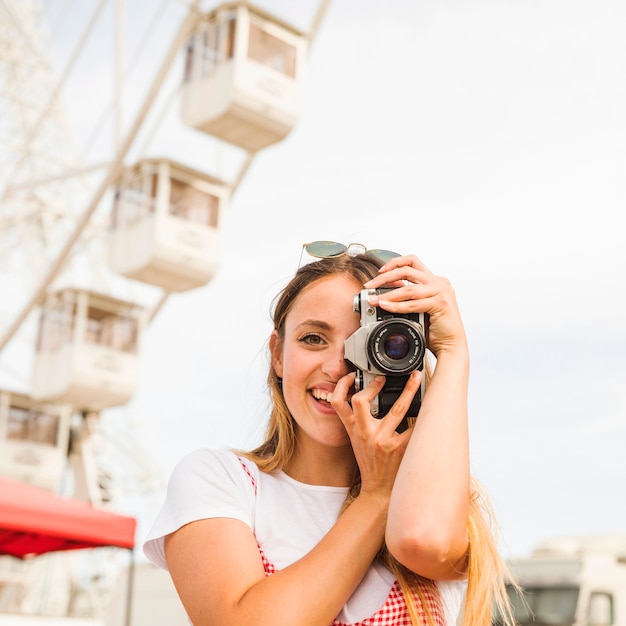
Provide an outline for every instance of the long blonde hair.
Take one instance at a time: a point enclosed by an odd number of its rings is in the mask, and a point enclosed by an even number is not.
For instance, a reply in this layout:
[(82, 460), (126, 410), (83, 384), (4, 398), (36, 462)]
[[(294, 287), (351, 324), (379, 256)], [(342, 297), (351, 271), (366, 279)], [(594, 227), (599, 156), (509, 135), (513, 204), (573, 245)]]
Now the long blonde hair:
[[(472, 479), (468, 523), (469, 548), (467, 558), (468, 583), (463, 622), (464, 626), (491, 626), (493, 605), (497, 606), (506, 625), (515, 624), (505, 588), (506, 565), (498, 553), (496, 530), (492, 507), (476, 481)], [(285, 321), (299, 293), (308, 285), (322, 278), (339, 274), (349, 275), (362, 284), (377, 275), (381, 263), (366, 254), (354, 257), (344, 256), (317, 261), (303, 266), (275, 300), (273, 308), (274, 328), (282, 339)], [(269, 365), (268, 383), (272, 404), (272, 408), (265, 440), (258, 448), (242, 454), (257, 464), (261, 471), (270, 472), (281, 470), (289, 465), (296, 448), (295, 423), (286, 404), (282, 390), (282, 381), (277, 377), (274, 367)], [(434, 625), (434, 618), (429, 610), (425, 595), (430, 591), (436, 598), (440, 598), (435, 582), (418, 576), (400, 564), (383, 545), (378, 557), (393, 573), (402, 589), (412, 621), (414, 626)], [(358, 471), (345, 504), (346, 508), (358, 494), (360, 487), (360, 477)], [(415, 596), (423, 607), (423, 612), (418, 611)]]

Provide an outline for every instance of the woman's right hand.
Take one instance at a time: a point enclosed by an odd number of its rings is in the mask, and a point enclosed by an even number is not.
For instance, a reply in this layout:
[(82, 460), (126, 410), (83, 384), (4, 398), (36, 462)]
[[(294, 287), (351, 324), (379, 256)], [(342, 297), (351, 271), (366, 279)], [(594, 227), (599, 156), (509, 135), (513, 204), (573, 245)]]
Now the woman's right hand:
[(370, 493), (387, 501), (390, 495), (399, 466), (410, 438), (410, 429), (402, 433), (397, 433), (396, 429), (406, 415), (413, 398), (420, 386), (422, 373), (416, 370), (411, 375), (404, 389), (388, 413), (382, 418), (375, 418), (371, 412), (371, 401), (380, 393), (385, 383), (385, 376), (376, 376), (366, 388), (354, 394), (350, 398), (349, 393), (354, 384), (355, 374), (350, 373), (339, 380), (333, 393), (331, 404), (342, 421), (350, 438), (353, 450), (361, 475), (361, 494)]

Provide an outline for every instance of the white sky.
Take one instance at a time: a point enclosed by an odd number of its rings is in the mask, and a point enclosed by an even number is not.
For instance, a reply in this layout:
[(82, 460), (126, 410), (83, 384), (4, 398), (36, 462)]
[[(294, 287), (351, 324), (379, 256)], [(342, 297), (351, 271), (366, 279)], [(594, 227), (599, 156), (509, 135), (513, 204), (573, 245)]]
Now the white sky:
[[(297, 267), (301, 243), (321, 238), (417, 253), (432, 270), (451, 279), (456, 288), (470, 340), (472, 363), (470, 402), (472, 467), (493, 498), (506, 553), (527, 554), (536, 542), (554, 534), (626, 531), (626, 420), (626, 249), (622, 214), (626, 196), (626, 6), (619, 0), (480, 0), (470, 3), (453, 0), (332, 0), (308, 61), (303, 117), (287, 139), (259, 154), (229, 207), (223, 229), (223, 252), (220, 272), (207, 287), (172, 297), (145, 334), (141, 383), (132, 403), (108, 419), (133, 421), (132, 435), (157, 461), (164, 477), (183, 454), (199, 446), (250, 446), (259, 441), (268, 407), (263, 383), (270, 300)], [(178, 128), (154, 142), (154, 155), (166, 154), (197, 166), (207, 159), (201, 134)], [(84, 74), (82, 100), (66, 94), (78, 112), (95, 74)], [(262, 4), (285, 18), (289, 3), (269, 0)]]

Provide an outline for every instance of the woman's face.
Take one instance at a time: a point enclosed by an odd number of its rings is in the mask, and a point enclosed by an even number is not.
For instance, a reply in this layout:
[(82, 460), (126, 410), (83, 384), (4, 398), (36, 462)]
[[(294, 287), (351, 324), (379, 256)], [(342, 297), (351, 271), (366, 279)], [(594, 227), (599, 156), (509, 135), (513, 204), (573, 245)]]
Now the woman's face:
[(271, 340), (272, 360), (276, 373), (282, 380), (282, 388), (286, 403), (296, 423), (299, 441), (305, 438), (327, 446), (341, 446), (349, 444), (349, 438), (341, 421), (330, 404), (326, 400), (327, 395), (333, 392), (337, 381), (352, 369), (344, 359), (344, 340), (359, 328), (359, 316), (352, 308), (353, 298), (363, 288), (357, 280), (347, 275), (342, 274), (327, 277), (314, 282), (299, 293), (285, 321), (283, 341), (274, 333)]

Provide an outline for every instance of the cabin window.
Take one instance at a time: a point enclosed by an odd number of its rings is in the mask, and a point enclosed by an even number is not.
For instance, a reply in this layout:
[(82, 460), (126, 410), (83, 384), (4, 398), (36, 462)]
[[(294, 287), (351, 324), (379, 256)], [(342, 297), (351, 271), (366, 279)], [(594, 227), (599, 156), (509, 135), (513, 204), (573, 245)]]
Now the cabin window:
[(59, 424), (59, 416), (14, 406), (10, 406), (8, 412), (7, 439), (15, 441), (24, 441), (49, 445), (56, 446), (58, 436)]
[(201, 64), (200, 71), (200, 76), (209, 76), (213, 73), (220, 60), (218, 36), (218, 29), (216, 24), (212, 24), (199, 36), (200, 44), (199, 64)]
[(236, 23), (234, 15), (220, 21), (207, 24), (203, 29), (198, 31), (189, 39), (186, 50), (184, 81), (189, 82), (195, 78), (204, 78), (212, 75), (220, 64), (233, 58), (234, 52), (235, 31)]
[(41, 313), (37, 343), (37, 350), (40, 352), (54, 352), (58, 350), (66, 344), (72, 342), (75, 307), (73, 304), (65, 303), (61, 300), (57, 300), (52, 303), (46, 304)]
[(292, 78), (295, 78), (296, 60), (296, 47), (268, 33), (257, 24), (251, 23), (250, 26), (248, 52), (249, 58), (259, 62), (276, 70)]
[(155, 211), (157, 187), (157, 173), (146, 176), (136, 176), (125, 182), (123, 186), (116, 190), (111, 222), (111, 229), (123, 229), (130, 228)]
[(228, 60), (232, 59), (234, 55), (236, 20), (234, 15), (220, 23), (220, 49), (222, 50), (223, 60)]
[(190, 82), (192, 78), (193, 63), (194, 55), (194, 47), (195, 49), (197, 35), (194, 35), (189, 38), (187, 42), (185, 53), (184, 82)]
[(86, 323), (85, 341), (90, 344), (106, 346), (119, 351), (134, 353), (137, 349), (138, 328), (138, 324), (137, 320), (89, 306)]
[[(519, 596), (517, 590), (512, 586), (507, 586), (507, 592), (510, 598), (516, 622), (522, 626), (532, 626), (537, 623), (558, 625), (565, 624), (574, 624), (579, 593), (579, 588), (575, 586), (534, 587), (530, 585), (523, 588), (523, 598)], [(503, 624), (502, 616), (496, 615), (495, 624), (499, 625)]]
[(219, 197), (200, 190), (193, 186), (174, 179), (172, 179), (169, 207), (169, 213), (173, 216), (183, 220), (216, 228), (218, 224), (218, 219)]

